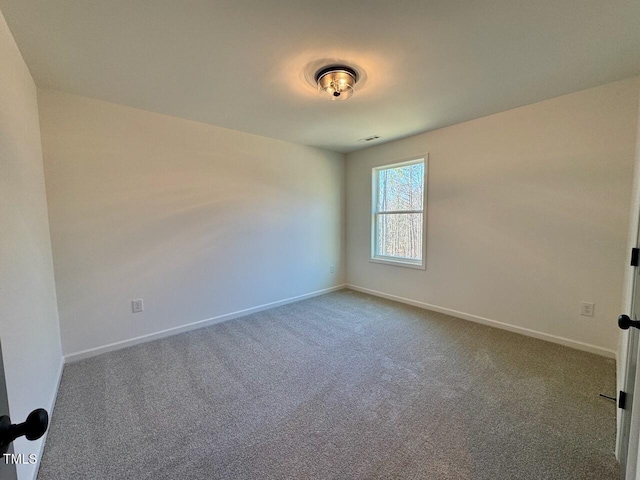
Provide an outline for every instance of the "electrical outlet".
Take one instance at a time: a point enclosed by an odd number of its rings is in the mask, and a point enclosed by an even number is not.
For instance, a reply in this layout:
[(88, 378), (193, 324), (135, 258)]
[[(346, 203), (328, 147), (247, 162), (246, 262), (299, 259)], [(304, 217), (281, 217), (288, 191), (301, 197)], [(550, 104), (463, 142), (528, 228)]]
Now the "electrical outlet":
[(143, 311), (144, 310), (143, 299), (134, 299), (136, 300), (132, 300), (132, 312), (134, 313), (138, 313)]
[(581, 302), (581, 315), (586, 316), (593, 317), (594, 315), (594, 304), (592, 303), (585, 302)]
[(330, 273), (333, 273), (331, 274), (335, 273), (336, 270), (335, 265), (331, 265), (330, 268)]

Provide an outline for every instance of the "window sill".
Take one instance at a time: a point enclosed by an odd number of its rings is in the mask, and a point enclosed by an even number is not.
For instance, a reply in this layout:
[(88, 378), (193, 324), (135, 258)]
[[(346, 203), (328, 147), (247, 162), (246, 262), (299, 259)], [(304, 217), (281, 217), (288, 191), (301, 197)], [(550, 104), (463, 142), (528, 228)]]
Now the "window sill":
[(418, 264), (404, 261), (397, 259), (386, 258), (374, 257), (375, 258), (370, 258), (369, 262), (376, 263), (390, 265), (422, 270), (426, 270), (426, 264)]

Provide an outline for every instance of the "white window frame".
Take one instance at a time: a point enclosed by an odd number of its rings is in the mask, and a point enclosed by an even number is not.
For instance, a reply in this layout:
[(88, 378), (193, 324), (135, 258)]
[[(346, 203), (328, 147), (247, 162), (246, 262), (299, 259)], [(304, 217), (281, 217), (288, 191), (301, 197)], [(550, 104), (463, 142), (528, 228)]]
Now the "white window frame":
[[(413, 157), (407, 160), (403, 160), (392, 164), (383, 165), (372, 169), (372, 181), (371, 240), (371, 251), (370, 262), (426, 270), (426, 256), (427, 192), (428, 164), (428, 154), (425, 155)], [(406, 210), (390, 212), (383, 212), (387, 214), (420, 213), (423, 215), (422, 250), (422, 257), (420, 261), (398, 257), (376, 255), (377, 247), (377, 225), (378, 217), (381, 213), (377, 211), (378, 199), (378, 180), (379, 172), (383, 170), (411, 165), (420, 163), (424, 163), (424, 175), (423, 206), (422, 210)]]

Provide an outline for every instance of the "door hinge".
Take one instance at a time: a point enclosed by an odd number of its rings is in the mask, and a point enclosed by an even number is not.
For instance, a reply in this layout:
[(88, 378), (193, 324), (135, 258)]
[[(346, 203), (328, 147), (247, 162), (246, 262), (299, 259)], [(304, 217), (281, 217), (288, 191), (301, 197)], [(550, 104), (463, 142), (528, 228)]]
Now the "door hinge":
[(625, 409), (626, 401), (626, 392), (622, 391), (620, 391), (618, 397), (618, 408), (623, 409)]
[(638, 248), (632, 248), (631, 257), (631, 261), (630, 265), (633, 266), (639, 266), (640, 264), (640, 249)]

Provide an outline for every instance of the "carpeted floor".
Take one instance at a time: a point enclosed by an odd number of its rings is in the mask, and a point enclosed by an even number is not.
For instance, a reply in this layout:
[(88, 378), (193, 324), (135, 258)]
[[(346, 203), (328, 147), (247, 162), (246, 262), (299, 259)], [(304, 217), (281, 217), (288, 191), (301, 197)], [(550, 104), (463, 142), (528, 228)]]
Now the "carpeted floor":
[(614, 402), (598, 397), (599, 392), (615, 397), (615, 366), (613, 360), (439, 314), (345, 290), (157, 341), (106, 354), (66, 366), (38, 479), (401, 479), (616, 479)]

